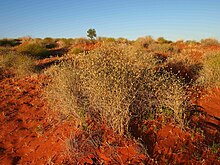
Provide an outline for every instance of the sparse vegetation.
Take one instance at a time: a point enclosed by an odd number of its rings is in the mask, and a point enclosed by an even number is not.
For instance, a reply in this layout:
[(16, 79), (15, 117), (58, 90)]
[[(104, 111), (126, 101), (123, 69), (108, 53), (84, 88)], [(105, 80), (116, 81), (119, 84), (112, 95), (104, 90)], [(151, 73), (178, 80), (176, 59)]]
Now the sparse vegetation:
[[(5, 120), (5, 124), (17, 124), (19, 129), (16, 133), (27, 128), (23, 128), (23, 122), (29, 123), (29, 119), (24, 118), (19, 114), (23, 113), (28, 116), (30, 112), (38, 113), (30, 123), (35, 123), (30, 131), (36, 135), (30, 139), (41, 138), (50, 141), (55, 138), (57, 146), (63, 147), (61, 141), (67, 145), (67, 158), (62, 164), (82, 163), (99, 164), (155, 164), (159, 163), (176, 164), (208, 163), (211, 159), (215, 163), (219, 161), (219, 141), (218, 118), (215, 112), (209, 114), (200, 102), (208, 89), (217, 89), (220, 84), (220, 46), (207, 39), (201, 42), (187, 41), (172, 42), (161, 37), (156, 40), (149, 36), (130, 41), (124, 38), (117, 38), (98, 37), (94, 43), (94, 35), (91, 39), (81, 38), (71, 39), (59, 38), (55, 39), (48, 37), (43, 39), (22, 38), (22, 44), (15, 46), (4, 44), (0, 48), (0, 72), (1, 88), (7, 90), (16, 95), (5, 104), (4, 100), (10, 97), (10, 94), (5, 94), (2, 98), (1, 120)], [(50, 155), (48, 159), (50, 163), (56, 162), (55, 157)], [(4, 147), (0, 146), (1, 153), (8, 151)], [(49, 115), (45, 120), (42, 114)], [(43, 72), (36, 72), (36, 67)], [(29, 87), (24, 83), (29, 82)], [(58, 132), (54, 135), (53, 131)]]
[(148, 48), (149, 45), (156, 42), (155, 41), (151, 36), (147, 36), (145, 37), (141, 37), (136, 40), (134, 44), (135, 44), (136, 47), (141, 47)]
[(220, 53), (219, 51), (217, 52), (213, 52), (205, 54), (203, 65), (203, 69), (200, 72), (201, 75), (200, 76), (198, 79), (198, 82), (202, 85), (206, 87), (219, 87), (220, 83)]
[(208, 39), (203, 39), (201, 40), (201, 44), (204, 46), (218, 46), (219, 45), (219, 41), (217, 39), (211, 38), (206, 38)]
[(4, 52), (0, 52), (0, 66), (1, 74), (2, 74), (7, 71), (9, 71), (13, 73), (17, 76), (20, 77), (29, 75), (33, 73), (34, 71), (34, 59), (25, 55), (18, 53), (14, 51), (8, 50), (10, 51)]
[(12, 46), (10, 47), (16, 46), (20, 44), (21, 44), (21, 40), (17, 39), (1, 39), (0, 42), (0, 46)]
[(169, 54), (174, 54), (178, 53), (179, 49), (178, 51), (178, 48), (170, 44), (165, 43), (167, 44), (152, 43), (154, 44), (150, 44), (148, 48), (150, 52), (154, 52), (163, 54), (167, 54), (171, 55)]
[(47, 49), (42, 45), (40, 43), (36, 43), (28, 42), (29, 43), (24, 43), (17, 48), (17, 51), (21, 53), (29, 55), (35, 58), (44, 58), (49, 56)]
[(165, 39), (166, 38), (161, 37), (160, 36), (157, 40), (158, 43), (163, 44), (168, 44), (173, 42)]
[(76, 47), (72, 48), (69, 52), (71, 54), (76, 54), (83, 53), (85, 51), (81, 48)]

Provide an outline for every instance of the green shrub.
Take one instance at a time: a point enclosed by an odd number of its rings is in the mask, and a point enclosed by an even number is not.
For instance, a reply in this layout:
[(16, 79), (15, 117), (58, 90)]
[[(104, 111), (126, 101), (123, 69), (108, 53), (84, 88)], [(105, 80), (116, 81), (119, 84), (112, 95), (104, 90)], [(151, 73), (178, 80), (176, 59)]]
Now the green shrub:
[(36, 58), (41, 58), (39, 59), (49, 57), (49, 54), (46, 48), (40, 44), (38, 43), (28, 43), (26, 44), (20, 45), (17, 49), (17, 51), (21, 53), (30, 55)]
[(21, 40), (17, 39), (1, 39), (0, 42), (0, 46), (13, 46), (11, 47), (16, 46), (20, 44), (21, 44)]
[(219, 87), (220, 83), (220, 52), (213, 52), (205, 54), (203, 61), (203, 68), (200, 72), (200, 76), (198, 80), (198, 82), (202, 85), (206, 86), (207, 87)]
[(40, 42), (44, 47), (48, 49), (52, 49), (58, 46), (56, 42), (56, 39), (50, 38), (51, 37), (47, 37), (45, 38)]

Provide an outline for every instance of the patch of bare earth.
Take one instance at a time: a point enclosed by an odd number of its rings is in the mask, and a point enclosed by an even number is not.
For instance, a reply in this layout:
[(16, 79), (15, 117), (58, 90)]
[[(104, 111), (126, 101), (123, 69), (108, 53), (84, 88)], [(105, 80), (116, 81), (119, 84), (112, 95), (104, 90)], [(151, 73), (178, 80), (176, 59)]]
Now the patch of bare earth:
[(57, 163), (61, 163), (65, 161), (65, 152), (66, 146), (65, 139), (70, 136), (70, 132), (72, 131), (71, 123), (66, 122), (62, 122), (50, 111), (49, 113), (44, 101), (41, 97), (42, 87), (44, 86), (43, 81), (45, 81), (46, 77), (40, 75), (21, 79), (7, 78), (2, 80), (0, 84), (1, 93), (0, 94), (0, 160), (1, 164), (38, 164)]

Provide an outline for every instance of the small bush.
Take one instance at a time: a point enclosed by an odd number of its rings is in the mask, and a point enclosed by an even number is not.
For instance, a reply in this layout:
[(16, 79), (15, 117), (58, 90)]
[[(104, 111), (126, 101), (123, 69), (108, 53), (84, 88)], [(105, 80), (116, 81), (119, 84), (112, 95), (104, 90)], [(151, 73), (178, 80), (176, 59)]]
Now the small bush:
[(98, 122), (105, 123), (111, 128), (117, 132), (122, 134), (128, 131), (129, 122), (131, 118), (137, 116), (142, 119), (153, 115), (155, 117), (168, 111), (172, 111), (172, 117), (179, 123), (183, 125), (184, 123), (184, 113), (189, 102), (185, 90), (186, 86), (171, 73), (164, 71), (159, 73), (157, 63), (153, 57), (142, 49), (136, 48), (132, 46), (128, 46), (123, 44), (108, 44), (90, 52), (86, 55), (75, 56), (74, 61), (64, 62), (49, 69), (46, 73), (51, 77), (51, 81), (46, 90), (46, 95), (52, 108), (66, 115), (73, 115), (81, 125), (88, 115)]
[(16, 46), (20, 44), (21, 44), (21, 40), (17, 39), (1, 39), (0, 42), (0, 46), (12, 46), (10, 47)]
[(100, 42), (110, 43), (111, 42), (116, 42), (116, 39), (115, 38), (107, 37), (97, 37), (97, 41)]
[(173, 42), (168, 40), (167, 40), (162, 37), (159, 37), (157, 40), (158, 43), (163, 44), (168, 44)]
[(58, 46), (58, 44), (57, 44), (55, 39), (48, 37), (46, 38), (45, 38), (40, 42), (44, 47), (48, 49), (52, 49)]
[(49, 57), (49, 54), (46, 48), (45, 47), (38, 43), (25, 43), (21, 45), (17, 48), (18, 53), (19, 52), (25, 54), (30, 55), (36, 58), (41, 58), (39, 59)]
[(200, 43), (194, 40), (188, 40), (184, 42), (186, 43), (185, 44), (189, 45), (190, 46), (195, 46), (199, 44)]
[(81, 48), (75, 47), (68, 52), (71, 54), (76, 54), (83, 53), (85, 51)]
[(70, 38), (60, 38), (55, 40), (56, 46), (60, 48), (67, 49), (71, 47), (71, 45), (75, 44), (74, 43), (74, 39)]
[(74, 46), (75, 45), (82, 44), (87, 44), (91, 43), (91, 41), (85, 38), (75, 38), (73, 41)]
[(148, 48), (149, 45), (156, 42), (155, 41), (151, 36), (147, 36), (145, 37), (141, 37), (137, 39), (134, 43), (135, 46), (137, 47), (141, 47)]
[(150, 45), (149, 45), (148, 49), (150, 50), (148, 51), (160, 53), (163, 54), (174, 54), (179, 52), (179, 49), (176, 47), (170, 44), (162, 44), (154, 43)]
[(5, 71), (9, 71), (15, 74), (16, 76), (21, 77), (32, 74), (34, 71), (34, 59), (25, 55), (12, 51), (7, 51), (9, 52), (0, 53), (0, 58), (1, 56), (0, 63), (0, 67), (3, 74), (4, 74)]
[(8, 53), (8, 52), (13, 50), (12, 49), (11, 47), (6, 47), (2, 46), (4, 47), (0, 46), (0, 54), (2, 55)]
[(203, 68), (200, 72), (200, 76), (198, 80), (198, 82), (202, 85), (209, 87), (219, 87), (220, 83), (220, 52), (213, 52), (205, 54), (203, 61)]
[(203, 39), (201, 40), (201, 44), (204, 46), (219, 46), (220, 45), (218, 40), (211, 38), (206, 38), (208, 39)]

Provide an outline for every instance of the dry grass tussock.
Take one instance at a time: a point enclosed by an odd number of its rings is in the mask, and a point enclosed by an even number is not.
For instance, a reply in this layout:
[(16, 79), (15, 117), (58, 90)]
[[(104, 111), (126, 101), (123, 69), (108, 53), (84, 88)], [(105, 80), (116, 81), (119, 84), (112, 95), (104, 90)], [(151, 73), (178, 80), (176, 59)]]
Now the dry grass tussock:
[(40, 43), (34, 42), (26, 42), (20, 45), (16, 48), (17, 52), (19, 52), (23, 54), (26, 54), (35, 58), (40, 58), (38, 59), (49, 57), (48, 51), (44, 45)]
[(197, 82), (201, 85), (210, 88), (215, 87), (219, 87), (220, 85), (220, 52), (212, 52), (210, 53), (206, 53), (203, 59), (203, 68), (200, 72), (200, 76)]
[(63, 62), (48, 69), (45, 73), (51, 77), (51, 81), (47, 87), (45, 94), (52, 108), (68, 116), (74, 116), (79, 126), (86, 126), (85, 121), (88, 116), (101, 123), (105, 123), (116, 132), (123, 134), (128, 131), (128, 126), (131, 118), (137, 116), (142, 119), (145, 118), (156, 117), (161, 114), (168, 114), (183, 126), (184, 122), (184, 113), (188, 104), (189, 104), (187, 95), (185, 91), (186, 86), (170, 72), (158, 70), (158, 63), (154, 57), (141, 48), (136, 48), (130, 45), (109, 43), (111, 44), (104, 45), (95, 51), (91, 51), (88, 55), (78, 54), (80, 55), (73, 55), (75, 60)]
[(9, 71), (15, 74), (15, 76), (20, 77), (26, 76), (32, 74), (34, 71), (34, 59), (31, 57), (29, 57), (20, 53), (13, 51), (9, 49), (5, 49), (2, 51), (0, 51), (0, 69), (2, 74), (7, 71)]

